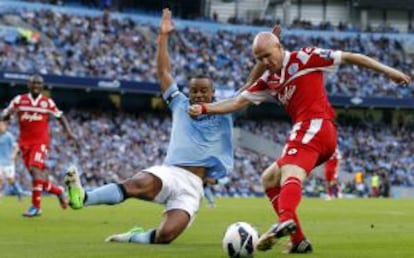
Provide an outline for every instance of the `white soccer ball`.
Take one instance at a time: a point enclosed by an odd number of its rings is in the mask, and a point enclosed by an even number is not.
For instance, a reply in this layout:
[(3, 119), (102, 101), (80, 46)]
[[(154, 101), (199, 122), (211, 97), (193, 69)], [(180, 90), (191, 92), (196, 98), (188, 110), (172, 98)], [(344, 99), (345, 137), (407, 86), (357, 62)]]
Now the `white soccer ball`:
[(224, 236), (222, 242), (223, 250), (229, 257), (234, 258), (247, 258), (252, 257), (259, 237), (257, 230), (249, 224), (245, 222), (237, 222), (232, 224), (227, 228)]

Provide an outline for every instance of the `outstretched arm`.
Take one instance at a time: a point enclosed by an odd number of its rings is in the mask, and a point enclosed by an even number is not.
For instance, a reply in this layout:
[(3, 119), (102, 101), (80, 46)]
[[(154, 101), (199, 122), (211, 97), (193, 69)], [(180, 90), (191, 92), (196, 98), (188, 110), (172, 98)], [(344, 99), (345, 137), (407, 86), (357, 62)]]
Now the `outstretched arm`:
[(69, 126), (69, 124), (65, 116), (63, 114), (58, 118), (57, 118), (60, 124), (61, 124), (65, 131), (69, 139), (74, 140), (76, 143), (77, 139), (77, 138), (73, 133)]
[(9, 120), (12, 113), (10, 110), (6, 109), (4, 110), (0, 113), (0, 121), (5, 121)]
[(367, 68), (382, 73), (398, 84), (407, 85), (411, 82), (411, 78), (407, 75), (398, 70), (383, 64), (372, 58), (362, 54), (355, 53), (343, 52), (341, 59), (341, 63), (346, 64), (352, 64), (357, 65), (361, 67)]
[(206, 104), (195, 104), (190, 106), (188, 112), (191, 116), (198, 116), (202, 114), (222, 114), (231, 113), (239, 110), (247, 106), (251, 103), (248, 99), (241, 95), (238, 95), (238, 96), (228, 99), (217, 102)]
[(171, 11), (166, 7), (163, 11), (162, 17), (158, 39), (157, 51), (156, 55), (157, 65), (157, 74), (162, 92), (163, 94), (174, 81), (171, 72), (171, 68), (170, 59), (168, 51), (168, 38), (170, 33), (174, 30), (174, 26), (171, 17)]

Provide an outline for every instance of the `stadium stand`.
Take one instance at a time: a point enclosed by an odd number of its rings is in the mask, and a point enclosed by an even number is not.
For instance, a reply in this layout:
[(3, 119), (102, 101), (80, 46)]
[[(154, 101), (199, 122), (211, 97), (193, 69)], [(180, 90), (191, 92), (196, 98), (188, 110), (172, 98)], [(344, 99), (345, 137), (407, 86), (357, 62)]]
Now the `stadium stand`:
[[(136, 16), (114, 13), (103, 13), (99, 11), (79, 8), (69, 9), (32, 4), (30, 8), (19, 8), (16, 4), (0, 9), (0, 70), (25, 74), (35, 72), (63, 78), (105, 78), (111, 80), (123, 80), (135, 83), (156, 83), (154, 65), (152, 61), (155, 54), (155, 41), (159, 18), (142, 15)], [(54, 182), (61, 182), (67, 164), (76, 163), (82, 168), (82, 180), (90, 188), (131, 176), (137, 170), (162, 161), (166, 150), (171, 122), (167, 115), (143, 114), (130, 114), (115, 110), (111, 112), (88, 111), (71, 108), (68, 114), (69, 120), (81, 139), (82, 147), (80, 151), (67, 143), (58, 126), (53, 126), (53, 139), (49, 164)], [(250, 50), (250, 46), (254, 33), (267, 27), (237, 26), (177, 20), (177, 32), (171, 41), (170, 47), (174, 49), (172, 56), (176, 78), (181, 85), (186, 85), (188, 75), (195, 71), (202, 71), (210, 75), (218, 86), (234, 91), (242, 84), (254, 63)], [(357, 194), (352, 178), (355, 172), (361, 171), (369, 178), (375, 171), (383, 176), (383, 181), (388, 181), (395, 186), (414, 186), (414, 159), (411, 155), (414, 151), (412, 125), (405, 125), (397, 128), (387, 124), (368, 123), (354, 124), (343, 123), (340, 127), (340, 147), (345, 158), (340, 171), (345, 175), (343, 185), (344, 193)], [(357, 29), (327, 23), (317, 26), (303, 20), (297, 20), (283, 33), (282, 40), (287, 49), (316, 45), (327, 48), (335, 48), (364, 53), (413, 75), (413, 61), (403, 45), (414, 41), (413, 35), (405, 34), (359, 33)], [(383, 101), (390, 97), (399, 102), (403, 98), (411, 102), (414, 95), (413, 87), (397, 87), (384, 77), (352, 67), (339, 69), (337, 76), (328, 75), (326, 85), (330, 96), (367, 97), (376, 97)], [(260, 185), (260, 172), (275, 158), (253, 152), (239, 146), (236, 150), (236, 163), (231, 184), (214, 187), (215, 194), (223, 196), (262, 196), (263, 191)], [(287, 122), (242, 120), (237, 122), (237, 127), (278, 143), (282, 144), (290, 127)], [(315, 195), (323, 189), (322, 178), (316, 177), (308, 181), (305, 191), (309, 195)], [(22, 185), (30, 187), (30, 179), (25, 177), (23, 164), (19, 161), (18, 169)], [(270, 27), (271, 22), (258, 23)], [(387, 28), (380, 32), (389, 32)]]
[[(45, 74), (85, 77), (95, 77), (136, 81), (155, 82), (155, 71), (152, 59), (155, 53), (154, 41), (156, 36), (156, 27), (137, 22), (131, 19), (119, 19), (108, 16), (83, 16), (45, 10), (3, 10), (4, 17), (11, 16), (30, 27), (35, 32), (41, 32), (41, 41), (36, 34), (24, 37), (8, 36), (8, 40), (0, 43), (2, 54), (0, 58), (0, 69), (3, 70), (29, 73), (38, 72)], [(172, 56), (173, 62), (177, 65), (175, 69), (176, 77), (179, 83), (185, 85), (188, 75), (197, 71), (202, 71), (210, 75), (218, 86), (233, 90), (240, 87), (254, 63), (250, 50), (250, 45), (255, 32), (239, 33), (227, 30), (220, 30), (213, 33), (193, 28), (186, 27), (177, 31), (170, 47), (177, 49)], [(286, 48), (293, 50), (303, 46), (312, 46), (317, 45), (325, 48), (340, 49), (357, 52), (362, 52), (376, 58), (385, 63), (408, 73), (413, 71), (412, 58), (406, 54), (400, 40), (389, 37), (362, 37), (353, 35), (348, 37), (335, 37), (303, 36), (299, 34), (283, 35), (283, 42)], [(336, 96), (381, 97), (414, 97), (412, 88), (395, 87), (390, 81), (369, 71), (361, 71), (354, 66), (339, 69), (339, 76), (329, 75), (326, 83), (329, 93)], [(26, 58), (30, 54), (31, 58)]]

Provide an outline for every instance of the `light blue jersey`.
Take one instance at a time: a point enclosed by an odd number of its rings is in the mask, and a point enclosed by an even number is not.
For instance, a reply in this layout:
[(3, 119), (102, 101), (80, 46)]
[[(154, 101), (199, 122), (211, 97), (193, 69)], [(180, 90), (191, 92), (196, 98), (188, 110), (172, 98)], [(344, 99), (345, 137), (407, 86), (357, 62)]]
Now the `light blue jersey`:
[(207, 167), (208, 171), (206, 176), (218, 178), (225, 176), (229, 170), (233, 168), (234, 161), (233, 156), (232, 131), (233, 121), (231, 114), (221, 115), (202, 115), (194, 119), (189, 116), (187, 112), (190, 104), (189, 98), (179, 91), (175, 83), (164, 93), (164, 99), (166, 99), (172, 112), (172, 127), (167, 155), (163, 163), (169, 165), (196, 166)]
[(13, 161), (11, 158), (16, 141), (12, 134), (11, 133), (7, 131), (1, 134), (0, 135), (0, 166), (9, 166), (13, 165)]

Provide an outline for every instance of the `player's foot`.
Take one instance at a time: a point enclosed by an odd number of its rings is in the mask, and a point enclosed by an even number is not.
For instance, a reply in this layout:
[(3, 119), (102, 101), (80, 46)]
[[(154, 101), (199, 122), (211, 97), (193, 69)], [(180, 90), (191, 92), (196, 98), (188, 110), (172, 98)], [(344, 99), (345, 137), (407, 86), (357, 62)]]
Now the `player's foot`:
[(21, 202), (23, 199), (23, 192), (20, 192), (16, 194), (17, 196), (18, 201)]
[(331, 196), (327, 195), (325, 198), (326, 201), (331, 201), (333, 198)]
[(22, 216), (27, 217), (33, 217), (40, 216), (41, 214), (41, 209), (39, 208), (37, 208), (33, 206), (32, 206), (28, 208), (28, 210), (23, 213)]
[(83, 206), (85, 198), (85, 192), (81, 184), (79, 174), (76, 167), (74, 166), (70, 166), (67, 171), (64, 178), (64, 182), (66, 186), (68, 191), (69, 205), (72, 209), (81, 209)]
[(61, 207), (62, 209), (66, 209), (68, 206), (68, 201), (65, 193), (63, 189), (62, 188), (62, 192), (61, 194), (57, 196)]
[(277, 224), (272, 225), (270, 229), (260, 237), (256, 246), (256, 249), (261, 251), (265, 251), (270, 249), (276, 244), (277, 240), (278, 239), (288, 235), (296, 230), (296, 223), (291, 219)]
[(211, 209), (216, 207), (215, 203), (209, 203), (207, 204), (208, 208), (210, 208)]
[(144, 232), (144, 229), (140, 227), (134, 227), (129, 231), (125, 233), (115, 234), (110, 236), (105, 239), (105, 242), (131, 242), (131, 238), (136, 234), (138, 234)]
[(309, 253), (313, 251), (312, 245), (310, 241), (305, 238), (304, 239), (297, 243), (292, 245), (290, 249), (289, 251), (288, 249), (288, 253)]

